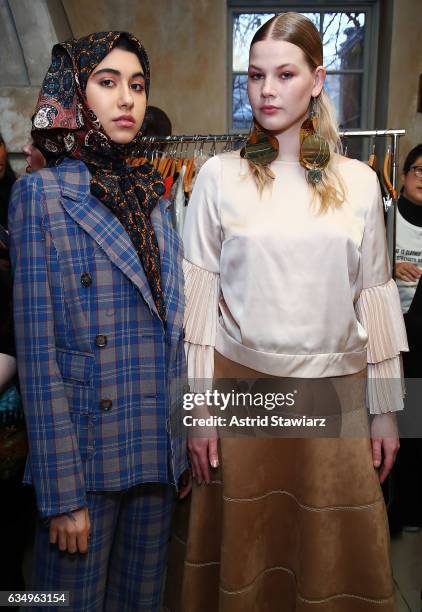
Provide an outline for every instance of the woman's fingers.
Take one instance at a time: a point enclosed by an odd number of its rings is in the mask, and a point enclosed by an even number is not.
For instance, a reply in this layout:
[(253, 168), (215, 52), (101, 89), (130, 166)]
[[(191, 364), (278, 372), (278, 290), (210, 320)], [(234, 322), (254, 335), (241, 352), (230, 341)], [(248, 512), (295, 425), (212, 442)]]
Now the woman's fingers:
[(388, 455), (390, 456), (385, 456), (384, 459), (380, 472), (379, 477), (381, 485), (385, 480), (390, 472), (394, 464), (394, 461), (392, 455)]
[(91, 529), (91, 524), (89, 515), (88, 508), (85, 508), (86, 514), (87, 532), (88, 539), (90, 537)]
[(209, 462), (212, 468), (216, 468), (219, 466), (218, 449), (218, 438), (210, 438), (209, 441), (208, 452), (209, 458)]
[(414, 280), (412, 276), (408, 271), (404, 270), (402, 270), (399, 274), (395, 275), (401, 280), (403, 280), (409, 282), (413, 282), (413, 280)]
[(66, 551), (67, 549), (67, 533), (65, 529), (61, 528), (58, 531), (58, 547), (60, 551)]
[(77, 538), (77, 547), (80, 553), (84, 554), (87, 553), (88, 549), (88, 534), (87, 530), (83, 530), (85, 531), (78, 533)]
[(91, 527), (88, 510), (86, 507), (66, 514), (56, 516), (51, 518), (49, 536), (50, 534), (50, 543), (58, 545), (59, 550), (71, 553), (81, 552), (83, 553), (87, 552), (88, 546), (88, 540)]
[(384, 458), (382, 466), (380, 473), (380, 480), (381, 484), (384, 482), (393, 467), (400, 445), (398, 439), (392, 438), (385, 438), (383, 441), (383, 446)]
[(56, 526), (54, 524), (50, 523), (49, 538), (50, 545), (51, 544), (56, 544), (58, 540), (58, 530)]
[(414, 264), (407, 262), (398, 262), (396, 265), (396, 277), (400, 279), (405, 281), (412, 282), (416, 281), (421, 277), (422, 271), (419, 267)]
[(201, 452), (198, 457), (198, 461), (204, 481), (208, 484), (210, 483), (211, 477), (210, 479), (210, 474), (208, 458), (208, 453), (207, 451), (208, 443), (207, 446), (202, 449), (201, 448)]
[(200, 485), (201, 484), (203, 479), (202, 476), (200, 467), (197, 452), (191, 448), (189, 449), (190, 453), (191, 463), (193, 471), (195, 474), (195, 478), (198, 485)]
[(209, 465), (218, 466), (217, 438), (212, 438), (191, 438), (188, 442), (188, 446), (191, 458), (191, 462), (195, 478), (200, 485), (203, 481), (210, 483), (211, 479)]
[(373, 464), (375, 468), (379, 468), (381, 464), (382, 455), (381, 452), (382, 443), (382, 439), (378, 438), (373, 438), (372, 441), (372, 450)]
[(194, 464), (193, 462), (191, 463), (192, 477), (194, 479), (196, 479), (196, 469)]
[(68, 534), (67, 539), (67, 549), (69, 553), (76, 553), (78, 550), (77, 538), (76, 533), (72, 533), (74, 534)]
[(391, 470), (393, 466), (400, 445), (396, 417), (394, 413), (388, 412), (383, 414), (375, 415), (371, 425), (372, 451), (374, 467), (380, 468), (379, 475), (380, 482), (383, 483)]
[(180, 479), (179, 499), (183, 499), (188, 495), (191, 490), (192, 486), (192, 474), (191, 470), (186, 470), (182, 475)]

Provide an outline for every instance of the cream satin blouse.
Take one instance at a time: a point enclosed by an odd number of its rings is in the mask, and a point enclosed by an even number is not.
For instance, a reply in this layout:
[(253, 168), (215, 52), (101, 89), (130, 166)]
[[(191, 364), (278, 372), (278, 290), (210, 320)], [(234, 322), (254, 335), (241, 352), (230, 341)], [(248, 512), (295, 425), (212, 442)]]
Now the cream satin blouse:
[(380, 189), (375, 172), (357, 160), (343, 161), (337, 166), (346, 187), (346, 200), (339, 209), (317, 214), (312, 205), (312, 196), (302, 166), (297, 162), (276, 161), (270, 165), (275, 177), (272, 187), (260, 197), (244, 160), (236, 152), (216, 156), (205, 163), (197, 178), (188, 209), (184, 232), (186, 297), (185, 334), (190, 381), (213, 378), (213, 349), (230, 359), (261, 372), (278, 376), (312, 378), (338, 376), (359, 372), (368, 364), (368, 376), (377, 381), (369, 399), (371, 412), (379, 413), (403, 408), (402, 393), (397, 394), (390, 382), (401, 378), (400, 351), (407, 350), (407, 342), (397, 289), (391, 275), (386, 246)]

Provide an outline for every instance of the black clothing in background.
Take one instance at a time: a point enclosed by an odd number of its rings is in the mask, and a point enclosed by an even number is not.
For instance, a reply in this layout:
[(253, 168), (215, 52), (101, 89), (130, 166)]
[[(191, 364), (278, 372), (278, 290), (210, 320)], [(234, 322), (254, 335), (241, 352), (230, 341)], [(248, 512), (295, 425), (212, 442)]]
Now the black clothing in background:
[[(406, 391), (404, 411), (403, 415), (398, 414), (399, 429), (406, 431), (407, 436), (412, 433), (412, 422), (415, 426), (414, 431), (415, 437), (404, 437), (400, 439), (400, 449), (398, 453), (392, 476), (393, 482), (392, 502), (389, 511), (390, 527), (392, 532), (400, 531), (403, 526), (422, 527), (422, 454), (421, 421), (420, 412), (421, 408), (422, 366), (422, 276), (419, 281), (412, 301), (408, 311), (404, 316), (409, 347), (409, 352), (402, 353), (404, 374), (406, 381)], [(406, 221), (418, 227), (422, 227), (422, 207), (414, 204), (401, 194), (398, 203), (398, 208), (400, 213)], [(403, 419), (404, 427), (400, 428), (401, 419)]]
[(9, 258), (7, 250), (0, 247), (0, 298), (1, 302), (0, 313), (0, 352), (15, 357), (15, 349), (13, 329), (12, 306), (12, 298), (13, 284)]
[(417, 205), (408, 200), (407, 198), (401, 195), (398, 201), (398, 209), (403, 218), (409, 223), (418, 227), (422, 227), (422, 206)]
[(10, 165), (7, 161), (6, 168), (4, 177), (0, 181), (0, 223), (3, 227), (7, 229), (8, 205), (10, 197), (11, 190), (13, 185), (17, 178)]
[[(25, 585), (22, 566), (25, 552), (33, 536), (35, 511), (35, 500), (32, 487), (22, 484), (23, 472), (23, 464), (20, 470), (7, 479), (0, 478), (0, 538), (4, 562), (0, 575), (0, 590), (25, 590)], [(13, 286), (8, 250), (0, 247), (0, 352), (15, 357), (15, 348), (13, 330), (12, 290)], [(7, 210), (7, 201), (4, 207), (2, 202), (1, 211)], [(10, 384), (17, 384), (17, 376)]]

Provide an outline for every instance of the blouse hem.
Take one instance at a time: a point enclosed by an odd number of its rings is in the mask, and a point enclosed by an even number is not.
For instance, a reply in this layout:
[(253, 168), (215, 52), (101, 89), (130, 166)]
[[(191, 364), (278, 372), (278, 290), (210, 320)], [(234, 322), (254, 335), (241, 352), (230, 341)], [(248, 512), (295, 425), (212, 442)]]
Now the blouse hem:
[(216, 341), (215, 350), (227, 358), (240, 364), (263, 373), (276, 376), (287, 377), (314, 378), (323, 378), (335, 376), (342, 376), (356, 373), (367, 367), (367, 354), (366, 349), (361, 351), (348, 353), (306, 354), (297, 355), (268, 353), (252, 349), (241, 344), (232, 339), (219, 324)]

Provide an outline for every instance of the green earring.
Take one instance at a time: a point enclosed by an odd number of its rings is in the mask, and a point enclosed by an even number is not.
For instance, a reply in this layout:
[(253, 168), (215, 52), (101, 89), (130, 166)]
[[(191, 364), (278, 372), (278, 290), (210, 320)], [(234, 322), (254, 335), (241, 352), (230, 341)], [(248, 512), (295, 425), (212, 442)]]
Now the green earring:
[(307, 170), (307, 179), (309, 183), (314, 184), (318, 183), (322, 178), (322, 173), (329, 163), (330, 157), (330, 150), (328, 142), (318, 134), (318, 122), (315, 110), (315, 98), (312, 98), (312, 102), (310, 116), (303, 122), (300, 132), (300, 162)]
[(278, 140), (263, 129), (254, 118), (252, 131), (245, 144), (240, 152), (241, 157), (259, 165), (265, 166), (269, 164), (277, 158), (279, 151), (279, 145)]

